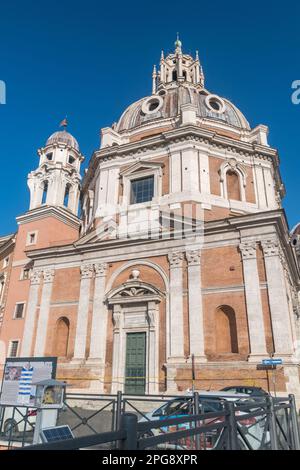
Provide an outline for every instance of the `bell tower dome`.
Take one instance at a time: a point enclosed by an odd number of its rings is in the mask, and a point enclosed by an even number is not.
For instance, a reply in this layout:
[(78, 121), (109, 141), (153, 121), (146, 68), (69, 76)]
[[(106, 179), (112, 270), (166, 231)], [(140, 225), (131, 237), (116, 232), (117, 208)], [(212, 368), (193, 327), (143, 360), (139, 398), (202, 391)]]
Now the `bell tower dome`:
[(81, 175), (80, 177), (80, 169), (81, 163), (84, 159), (83, 155), (81, 154), (77, 140), (68, 132), (65, 130), (54, 132), (47, 140), (45, 146), (38, 150), (39, 159), (39, 165), (37, 169), (31, 172), (28, 176), (28, 184), (30, 191), (30, 210), (35, 209), (43, 205), (47, 206), (64, 207), (77, 216), (79, 203)]

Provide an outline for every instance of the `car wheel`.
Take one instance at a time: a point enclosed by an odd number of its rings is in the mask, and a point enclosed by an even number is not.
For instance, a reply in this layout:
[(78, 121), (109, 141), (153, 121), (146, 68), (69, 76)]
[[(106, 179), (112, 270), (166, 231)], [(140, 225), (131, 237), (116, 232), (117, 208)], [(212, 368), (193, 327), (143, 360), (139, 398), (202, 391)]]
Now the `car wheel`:
[(15, 437), (18, 433), (18, 427), (17, 422), (13, 419), (9, 419), (4, 423), (3, 432), (4, 436), (8, 439), (11, 435), (11, 437)]

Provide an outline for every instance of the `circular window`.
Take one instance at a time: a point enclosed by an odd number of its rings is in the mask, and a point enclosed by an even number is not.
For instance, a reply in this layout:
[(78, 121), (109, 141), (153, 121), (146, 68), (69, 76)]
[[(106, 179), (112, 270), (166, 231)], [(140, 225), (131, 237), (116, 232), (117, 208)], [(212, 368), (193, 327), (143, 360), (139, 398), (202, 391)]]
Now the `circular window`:
[(208, 109), (213, 112), (218, 113), (220, 114), (225, 112), (226, 107), (224, 102), (221, 98), (216, 95), (208, 95), (205, 99), (205, 103)]
[(147, 99), (142, 105), (142, 112), (145, 114), (153, 114), (159, 111), (163, 104), (163, 100), (161, 96), (157, 95), (156, 95)]

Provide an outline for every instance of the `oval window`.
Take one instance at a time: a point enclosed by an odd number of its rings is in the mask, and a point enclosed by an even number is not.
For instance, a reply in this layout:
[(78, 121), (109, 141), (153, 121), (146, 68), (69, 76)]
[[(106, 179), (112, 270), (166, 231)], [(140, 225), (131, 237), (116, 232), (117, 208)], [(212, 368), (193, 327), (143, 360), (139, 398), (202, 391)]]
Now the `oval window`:
[(159, 111), (163, 104), (163, 100), (161, 96), (157, 95), (156, 95), (147, 99), (142, 105), (142, 112), (145, 114), (153, 114)]
[(218, 96), (216, 95), (208, 95), (205, 99), (205, 103), (208, 109), (213, 112), (218, 113), (220, 114), (225, 112), (226, 108), (224, 101)]

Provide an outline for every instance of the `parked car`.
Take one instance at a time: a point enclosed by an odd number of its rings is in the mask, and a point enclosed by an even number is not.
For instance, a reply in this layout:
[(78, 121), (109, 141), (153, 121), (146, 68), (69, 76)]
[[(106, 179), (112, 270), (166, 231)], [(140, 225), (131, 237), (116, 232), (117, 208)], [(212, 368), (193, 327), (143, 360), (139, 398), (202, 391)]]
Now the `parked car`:
[[(151, 436), (173, 431), (193, 428), (196, 424), (192, 423), (183, 423), (179, 425), (171, 426), (163, 426), (163, 421), (167, 419), (183, 417), (184, 416), (194, 414), (193, 394), (191, 393), (187, 396), (182, 396), (171, 400), (151, 412), (146, 414), (140, 421), (147, 421), (162, 420), (162, 428), (154, 429), (146, 435)], [(211, 424), (223, 422), (225, 418), (221, 414), (224, 410), (224, 402), (229, 401), (233, 402), (237, 404), (242, 402), (249, 403), (249, 410), (237, 413), (241, 415), (249, 412), (256, 406), (254, 401), (246, 394), (223, 391), (210, 392), (202, 390), (199, 394), (199, 402), (201, 414), (216, 412), (220, 412), (220, 416), (213, 418), (204, 419), (204, 424)], [(263, 438), (264, 428), (261, 421), (253, 417), (248, 418), (239, 420), (239, 425), (242, 432), (253, 449), (259, 449)], [(206, 433), (200, 435), (200, 448), (215, 449), (220, 448), (222, 441), (221, 437), (223, 430), (211, 430)], [(168, 448), (190, 449), (195, 448), (195, 438), (189, 438), (174, 444), (168, 445)], [(248, 448), (241, 436), (238, 436), (240, 449), (246, 449)]]
[(269, 394), (264, 390), (260, 387), (250, 386), (240, 386), (236, 385), (238, 386), (229, 386), (222, 389), (221, 390), (221, 391), (225, 391), (239, 394), (241, 393), (246, 394), (252, 397), (258, 397), (262, 398), (268, 396)]

